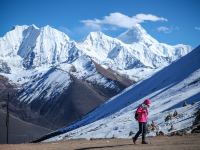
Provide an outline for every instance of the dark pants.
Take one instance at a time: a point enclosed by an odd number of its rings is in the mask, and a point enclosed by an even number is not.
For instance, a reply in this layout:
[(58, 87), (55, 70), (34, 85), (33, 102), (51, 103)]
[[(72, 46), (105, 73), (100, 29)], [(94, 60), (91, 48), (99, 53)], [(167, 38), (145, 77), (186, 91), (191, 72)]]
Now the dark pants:
[(135, 142), (141, 133), (142, 133), (142, 141), (145, 141), (146, 133), (146, 124), (148, 123), (144, 122), (139, 122), (139, 130), (136, 134), (134, 138), (135, 140)]

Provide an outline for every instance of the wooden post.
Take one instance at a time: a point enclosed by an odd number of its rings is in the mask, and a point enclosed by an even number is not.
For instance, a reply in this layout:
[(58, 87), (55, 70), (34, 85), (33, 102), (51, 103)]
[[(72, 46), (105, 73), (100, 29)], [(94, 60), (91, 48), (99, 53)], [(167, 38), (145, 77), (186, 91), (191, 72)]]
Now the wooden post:
[(7, 111), (6, 116), (6, 133), (7, 135), (6, 142), (8, 145), (9, 137), (9, 93), (8, 91), (7, 103), (6, 107)]

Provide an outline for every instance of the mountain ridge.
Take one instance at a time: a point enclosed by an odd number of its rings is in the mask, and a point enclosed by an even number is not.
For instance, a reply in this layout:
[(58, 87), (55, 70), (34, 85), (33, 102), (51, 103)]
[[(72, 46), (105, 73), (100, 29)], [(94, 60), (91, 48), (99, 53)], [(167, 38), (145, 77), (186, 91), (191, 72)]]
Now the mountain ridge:
[[(190, 47), (184, 45), (172, 46), (154, 43), (150, 47), (148, 44), (139, 42), (140, 43), (128, 44), (124, 43), (118, 39), (110, 37), (100, 32), (93, 32), (89, 34), (85, 41), (78, 43), (70, 39), (66, 34), (55, 29), (50, 26), (39, 28), (34, 25), (29, 26), (26, 25), (22, 26), (16, 26), (3, 37), (0, 40), (0, 62), (1, 70), (0, 74), (9, 79), (13, 83), (17, 85), (19, 90), (15, 104), (20, 107), (23, 106), (28, 107), (27, 111), (31, 111), (33, 113), (25, 112), (27, 117), (22, 119), (32, 120), (28, 117), (38, 118), (39, 122), (35, 122), (44, 125), (46, 114), (49, 122), (51, 122), (51, 113), (49, 113), (51, 106), (48, 111), (44, 105), (50, 106), (56, 102), (60, 102), (56, 105), (61, 105), (61, 103), (70, 104), (65, 101), (71, 101), (70, 96), (63, 93), (73, 93), (72, 91), (68, 91), (73, 84), (81, 94), (81, 88), (77, 88), (80, 84), (84, 91), (84, 87), (94, 93), (86, 100), (95, 99), (101, 99), (92, 106), (97, 107), (100, 103), (113, 96), (132, 84), (136, 82), (144, 79), (148, 76), (183, 56), (191, 50)], [(59, 126), (70, 123), (67, 119), (63, 120), (61, 119)], [(53, 111), (62, 116), (63, 111), (59, 111), (58, 107)], [(33, 105), (37, 103), (42, 105), (38, 109), (34, 109)], [(93, 109), (92, 107), (87, 107), (89, 109), (80, 114), (85, 114)], [(77, 101), (81, 100), (81, 95), (78, 94)], [(80, 119), (78, 114), (73, 120)], [(65, 96), (60, 99), (60, 95), (64, 94)], [(148, 33), (141, 27), (145, 34)], [(65, 106), (70, 109), (70, 105)], [(158, 49), (156, 52), (155, 50), (158, 45)], [(171, 51), (175, 51), (172, 53), (168, 53)], [(73, 82), (77, 81), (77, 85)], [(45, 109), (47, 113), (43, 113)], [(72, 80), (72, 75), (75, 80)], [(64, 115), (69, 116), (69, 114)]]

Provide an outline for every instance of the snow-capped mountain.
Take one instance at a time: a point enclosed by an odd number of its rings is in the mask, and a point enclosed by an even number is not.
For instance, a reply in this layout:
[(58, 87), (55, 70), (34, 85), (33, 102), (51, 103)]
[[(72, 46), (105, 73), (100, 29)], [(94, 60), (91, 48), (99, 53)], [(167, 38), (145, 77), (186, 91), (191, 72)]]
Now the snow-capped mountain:
[[(28, 119), (28, 121), (36, 120), (34, 123), (42, 122), (43, 125), (49, 125), (54, 128), (56, 124), (52, 122), (52, 116), (54, 115), (56, 119), (60, 120), (59, 126), (62, 126), (80, 117), (93, 109), (101, 103), (110, 97), (113, 96), (126, 87), (124, 84), (119, 81), (109, 79), (98, 70), (93, 60), (78, 49), (75, 42), (69, 39), (67, 35), (49, 26), (38, 28), (34, 25), (28, 26), (16, 26), (3, 37), (0, 40), (0, 57), (1, 75), (6, 77), (19, 88), (17, 96), (18, 100), (14, 102), (16, 106), (23, 107), (22, 111), (25, 110), (24, 114), (28, 113), (27, 115), (23, 115), (23, 119)], [(70, 108), (71, 107), (72, 111), (67, 111), (63, 108)], [(82, 98), (84, 94), (88, 94), (88, 97)], [(80, 108), (77, 106), (72, 107), (72, 105), (82, 105)], [(70, 96), (74, 93), (76, 93), (76, 97)], [(44, 121), (49, 119), (51, 123)], [(37, 114), (40, 121), (37, 121)], [(84, 108), (81, 108), (86, 105), (89, 105)], [(29, 114), (31, 110), (33, 113)], [(106, 72), (106, 70), (100, 69)], [(23, 114), (20, 111), (19, 114)]]
[(155, 43), (153, 44), (159, 44), (159, 42), (146, 32), (144, 28), (141, 27), (141, 25), (137, 24), (135, 26), (123, 33), (117, 37), (119, 39), (125, 43), (127, 44), (131, 44), (135, 43), (142, 42), (149, 44)]
[[(116, 96), (112, 98), (96, 109), (92, 112), (87, 115), (82, 119), (78, 121), (73, 123), (69, 126), (58, 130), (54, 133), (48, 135), (39, 140), (53, 141), (70, 139), (85, 138), (89, 139), (92, 138), (110, 138), (114, 137), (119, 138), (131, 138), (130, 132), (136, 133), (138, 129), (138, 125), (134, 118), (134, 113), (136, 110), (137, 106), (143, 102), (145, 98), (149, 98), (153, 101), (150, 108), (149, 121), (155, 121), (159, 128), (156, 130), (166, 133), (166, 134), (175, 131), (191, 127), (195, 119), (195, 112), (200, 109), (200, 62), (199, 64), (200, 56), (200, 46), (179, 60), (173, 63), (167, 67), (158, 72), (151, 77), (139, 83), (128, 88)], [(170, 120), (165, 120), (166, 116), (170, 113), (174, 113), (175, 109), (179, 114)], [(190, 104), (182, 107), (184, 101)], [(155, 132), (152, 132), (151, 135), (155, 135)], [(171, 129), (172, 124), (174, 129)]]
[(147, 76), (150, 75), (157, 70), (171, 63), (175, 60), (185, 55), (191, 51), (191, 47), (187, 45), (180, 44), (173, 46), (164, 43), (160, 43), (146, 32), (144, 28), (141, 27), (141, 25), (136, 25), (136, 26), (123, 33), (117, 38), (113, 38), (106, 35), (101, 32), (92, 32), (88, 35), (84, 41), (78, 44), (79, 49), (83, 50), (87, 55), (106, 68), (110, 68), (115, 71), (121, 74), (127, 75), (131, 79), (137, 81), (143, 79)]
[[(100, 32), (91, 32), (82, 43), (77, 43), (69, 38), (66, 34), (55, 29), (49, 26), (39, 28), (34, 25), (29, 26), (24, 25), (22, 26), (16, 26), (4, 36), (0, 39), (0, 75), (7, 77), (10, 81), (18, 86), (19, 90), (17, 97), (17, 101), (14, 102), (17, 107), (23, 107), (24, 113), (31, 111), (34, 113), (23, 115), (24, 116), (29, 116), (22, 119), (35, 120), (38, 124), (37, 116), (43, 116), (39, 118), (43, 125), (55, 125), (54, 121), (62, 120), (59, 124), (59, 126), (65, 125), (67, 120), (67, 123), (79, 118), (96, 107), (107, 99), (115, 95), (134, 82), (143, 79), (147, 76), (155, 72), (191, 51), (190, 46), (182, 45), (171, 46), (166, 44), (160, 43), (152, 37), (139, 25), (126, 32), (121, 34), (118, 38), (112, 38)], [(65, 110), (66, 106), (70, 107), (69, 110)], [(81, 108), (75, 105), (81, 105)], [(72, 112), (75, 114), (70, 114)]]
[(46, 26), (40, 29), (33, 25), (29, 26), (15, 26), (14, 29), (9, 32), (2, 38), (0, 38), (0, 49), (1, 47), (0, 56), (1, 64), (5, 63), (4, 66), (7, 66), (10, 70), (11, 74), (16, 74), (16, 79), (12, 78), (10, 74), (3, 74), (9, 76), (14, 83), (18, 83), (23, 84), (28, 80), (24, 80), (26, 77), (22, 78), (22, 77), (27, 75), (27, 78), (34, 76), (44, 70), (45, 72), (53, 67), (59, 68), (63, 71), (69, 72), (80, 79), (86, 78), (95, 74), (95, 66), (91, 59), (80, 50), (76, 47), (76, 43), (73, 41), (71, 41), (67, 35), (49, 26)]
[(44, 66), (59, 65), (62, 63), (66, 63), (70, 64), (82, 55), (86, 55), (85, 57), (91, 58), (106, 69), (110, 68), (120, 74), (125, 75), (131, 79), (137, 81), (146, 77), (144, 75), (149, 75), (179, 58), (191, 51), (191, 46), (181, 44), (172, 46), (166, 44), (160, 43), (152, 37), (139, 25), (136, 26), (122, 34), (118, 38), (113, 38), (106, 35), (101, 32), (91, 32), (82, 43), (77, 43), (73, 41), (65, 34), (49, 26), (42, 27), (40, 29), (34, 25), (29, 26), (23, 25), (25, 26), (16, 26), (2, 38), (0, 38), (0, 49), (1, 47), (0, 56), (1, 64), (7, 64), (7, 68), (10, 68), (11, 73), (16, 68), (22, 68), (26, 69)]
[[(31, 26), (16, 26), (13, 30), (9, 32), (2, 38), (1, 39), (0, 43), (1, 49), (1, 58), (8, 62), (8, 64), (18, 67), (31, 68), (38, 67), (44, 65), (50, 65), (59, 63), (67, 61), (73, 61), (78, 55), (78, 50), (76, 50), (73, 42), (69, 41), (69, 37), (65, 34), (49, 26), (46, 26), (40, 29), (33, 25)], [(15, 62), (11, 61), (15, 56)]]

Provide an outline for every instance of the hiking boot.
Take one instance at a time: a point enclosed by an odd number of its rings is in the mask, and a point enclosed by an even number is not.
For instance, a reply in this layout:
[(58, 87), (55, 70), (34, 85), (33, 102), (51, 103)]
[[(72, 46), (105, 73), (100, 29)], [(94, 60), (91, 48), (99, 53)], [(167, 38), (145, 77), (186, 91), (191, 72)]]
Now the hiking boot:
[(148, 144), (148, 142), (144, 141), (142, 141), (142, 144)]
[(132, 140), (135, 145), (136, 143), (136, 141), (134, 137), (132, 137)]

